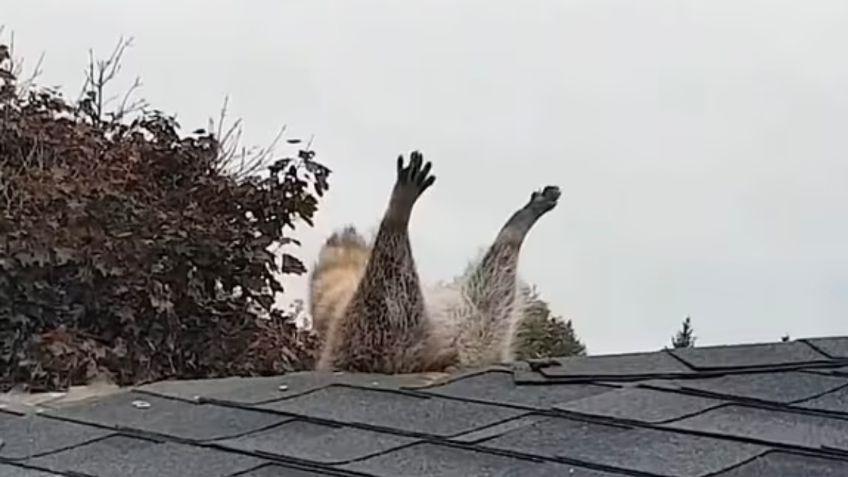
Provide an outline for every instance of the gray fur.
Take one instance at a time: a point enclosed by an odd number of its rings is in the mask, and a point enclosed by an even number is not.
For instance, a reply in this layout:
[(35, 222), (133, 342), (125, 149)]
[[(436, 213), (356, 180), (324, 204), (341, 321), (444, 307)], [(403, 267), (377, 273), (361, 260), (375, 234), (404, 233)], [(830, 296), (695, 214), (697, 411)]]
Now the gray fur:
[[(368, 372), (401, 373), (444, 370), (457, 367), (471, 367), (512, 361), (515, 330), (524, 312), (526, 301), (517, 272), (519, 253), (526, 235), (540, 217), (555, 207), (561, 193), (554, 185), (533, 193), (529, 202), (511, 216), (483, 257), (454, 283), (421, 289), (409, 241), (408, 224), (414, 203), (436, 178), (429, 175), (430, 162), (423, 166), (421, 154), (413, 151), (409, 167), (403, 167), (402, 157), (398, 159), (398, 178), (363, 272), (349, 301), (337, 303), (341, 310), (330, 322), (318, 368)], [(350, 245), (360, 247), (365, 242), (351, 227), (330, 237), (325, 247)], [(320, 263), (313, 277), (313, 283), (320, 277)]]

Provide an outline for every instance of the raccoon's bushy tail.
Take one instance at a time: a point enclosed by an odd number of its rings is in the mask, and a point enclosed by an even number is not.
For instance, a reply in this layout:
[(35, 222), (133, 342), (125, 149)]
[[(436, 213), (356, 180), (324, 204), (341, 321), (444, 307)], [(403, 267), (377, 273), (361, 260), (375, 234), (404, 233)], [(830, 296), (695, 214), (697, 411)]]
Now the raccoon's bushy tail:
[(325, 241), (310, 278), (310, 311), (314, 328), (322, 338), (326, 337), (326, 333), (331, 323), (343, 313), (355, 292), (367, 264), (370, 253), (370, 246), (352, 225), (335, 232)]

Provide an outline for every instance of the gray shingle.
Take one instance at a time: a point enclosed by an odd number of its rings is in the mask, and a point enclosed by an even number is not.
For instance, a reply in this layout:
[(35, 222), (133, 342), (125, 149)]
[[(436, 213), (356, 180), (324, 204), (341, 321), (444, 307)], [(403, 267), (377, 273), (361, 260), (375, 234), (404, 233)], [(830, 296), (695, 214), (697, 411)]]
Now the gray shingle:
[(848, 388), (842, 388), (823, 395), (797, 404), (797, 406), (807, 408), (827, 411), (844, 413), (848, 414)]
[(283, 376), (275, 376), (271, 377), (232, 377), (212, 379), (186, 380), (170, 380), (153, 383), (137, 387), (136, 390), (164, 397), (190, 400), (207, 399), (215, 399), (246, 404), (253, 404), (280, 398), (300, 391), (296, 388), (288, 389), (284, 392), (279, 390), (283, 380)]
[(821, 374), (833, 375), (844, 376), (848, 376), (848, 366), (843, 366), (839, 367), (832, 367), (824, 368), (808, 369), (804, 372), (809, 372)]
[[(50, 414), (90, 423), (94, 423), (119, 429), (130, 429), (163, 434), (183, 439), (198, 440), (209, 440), (229, 437), (260, 429), (283, 422), (287, 419), (271, 413), (232, 408), (210, 404), (197, 404), (139, 393), (131, 392), (109, 396), (92, 402), (86, 402), (76, 406), (51, 410)], [(133, 405), (134, 400), (143, 400), (151, 405), (146, 408), (139, 408)]]
[(335, 464), (366, 457), (415, 442), (417, 440), (412, 438), (345, 427), (335, 427), (296, 420), (287, 422), (271, 429), (250, 434), (238, 438), (220, 441), (216, 444), (229, 448), (293, 458), (328, 464)]
[(63, 477), (58, 474), (27, 468), (4, 464), (0, 463), (0, 476), (5, 477)]
[(421, 397), (405, 394), (339, 386), (331, 386), (306, 395), (293, 398), (259, 405), (263, 408), (347, 423), (358, 423), (424, 434), (448, 436), (470, 431), (521, 415), (522, 411), (498, 406), (464, 402), (435, 397)]
[[(838, 388), (848, 384), (848, 380), (844, 378), (819, 374), (798, 372), (770, 372), (747, 374), (735, 374), (712, 378), (694, 379), (682, 379), (667, 382), (671, 387), (701, 391), (712, 393), (717, 395), (782, 403), (790, 403), (806, 399)], [(661, 382), (660, 386), (665, 387)]]
[(629, 420), (657, 423), (691, 415), (722, 404), (724, 401), (670, 392), (665, 392), (633, 387), (619, 389), (602, 394), (564, 403), (553, 407), (566, 411)]
[(22, 459), (32, 455), (36, 455), (54, 451), (88, 442), (106, 436), (110, 432), (94, 427), (60, 421), (36, 415), (21, 416), (0, 412), (0, 436), (5, 444), (0, 447), (0, 457), (11, 459)]
[(794, 342), (769, 343), (742, 345), (716, 346), (674, 349), (669, 351), (694, 368), (704, 370), (730, 368), (775, 366), (828, 361), (827, 357), (817, 352), (807, 345), (801, 342), (793, 341)]
[(848, 358), (848, 337), (827, 337), (825, 338), (817, 338), (807, 339), (803, 340), (810, 343), (817, 348), (833, 358)]
[(492, 438), (514, 430), (520, 428), (524, 427), (546, 420), (550, 416), (542, 415), (526, 415), (487, 427), (459, 435), (451, 438), (452, 441), (467, 443), (471, 443), (478, 442)]
[(566, 418), (550, 417), (543, 420), (503, 434), (479, 444), (480, 446), (497, 449), (509, 450), (551, 458), (555, 458), (562, 450), (577, 446), (582, 442), (593, 442), (598, 444), (600, 449), (614, 435), (631, 430), (631, 427), (587, 422)]
[(552, 418), (547, 421), (515, 431), (482, 443), (482, 446), (527, 453), (552, 458), (562, 458), (623, 469), (666, 475), (693, 477), (719, 471), (740, 463), (764, 452), (764, 447), (736, 442), (651, 429), (629, 429), (557, 418)]
[(122, 436), (114, 436), (60, 452), (33, 459), (27, 462), (35, 466), (59, 472), (75, 472), (100, 477), (223, 477), (259, 466), (265, 462), (261, 459), (207, 448), (170, 443), (162, 443)]
[(238, 477), (327, 477), (332, 474), (329, 474), (311, 470), (305, 470), (274, 464), (269, 464), (242, 474), (238, 474)]
[(398, 476), (411, 477), (465, 477), (469, 476), (514, 477), (532, 476), (537, 477), (620, 477), (620, 475), (563, 464), (535, 462), (516, 458), (432, 444), (422, 443), (344, 466), (347, 469), (379, 476), (394, 477)]
[(422, 375), (387, 375), (363, 373), (323, 372), (311, 371), (285, 374), (281, 376), (265, 377), (232, 377), (203, 380), (176, 380), (159, 382), (137, 387), (138, 390), (161, 396), (192, 400), (200, 397), (208, 400), (225, 401), (243, 404), (257, 404), (305, 393), (333, 384), (347, 384), (370, 388), (397, 389), (403, 386), (411, 386), (422, 383), (426, 378)]
[(770, 442), (817, 448), (823, 446), (848, 450), (848, 421), (819, 416), (750, 407), (738, 405), (729, 405), (669, 424), (670, 427), (716, 433), (725, 435), (750, 438)]
[(552, 384), (544, 386), (516, 384), (511, 373), (500, 371), (492, 371), (452, 381), (446, 384), (420, 390), (426, 392), (441, 395), (464, 398), (538, 408), (548, 408), (553, 405), (606, 392), (614, 388), (589, 384)]
[(717, 475), (716, 477), (843, 477), (848, 476), (848, 461), (784, 452), (770, 452), (757, 458), (750, 462), (728, 471)]
[(665, 352), (654, 352), (652, 353), (638, 353), (611, 355), (569, 357), (558, 360), (560, 366), (543, 367), (540, 372), (547, 377), (591, 377), (595, 378), (630, 377), (653, 375), (684, 375), (689, 374), (693, 372)]

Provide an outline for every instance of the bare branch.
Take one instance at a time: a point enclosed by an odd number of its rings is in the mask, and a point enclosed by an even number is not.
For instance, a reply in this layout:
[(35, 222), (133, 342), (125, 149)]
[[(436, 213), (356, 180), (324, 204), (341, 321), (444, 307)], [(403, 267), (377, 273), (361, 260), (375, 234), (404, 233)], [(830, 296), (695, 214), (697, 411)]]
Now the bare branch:
[[(117, 96), (106, 98), (105, 92), (109, 83), (114, 80), (121, 70), (122, 59), (125, 52), (132, 45), (133, 37), (125, 39), (121, 37), (109, 56), (104, 60), (96, 60), (93, 50), (89, 49), (89, 61), (84, 75), (85, 79), (77, 101), (82, 112), (87, 115), (92, 122), (102, 122), (106, 113), (105, 108), (109, 103), (118, 98)], [(138, 77), (123, 97), (122, 101), (117, 110), (109, 113), (112, 120), (120, 119), (133, 112), (141, 110), (148, 104), (142, 100), (130, 101), (130, 97), (142, 85)]]

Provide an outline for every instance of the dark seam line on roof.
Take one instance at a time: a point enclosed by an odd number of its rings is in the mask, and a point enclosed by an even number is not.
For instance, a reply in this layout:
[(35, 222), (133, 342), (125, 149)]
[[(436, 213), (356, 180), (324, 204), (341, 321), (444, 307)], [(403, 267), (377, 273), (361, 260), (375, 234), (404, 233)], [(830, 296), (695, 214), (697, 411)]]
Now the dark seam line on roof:
[(208, 398), (203, 398), (204, 402), (216, 404), (221, 403), (227, 403), (228, 405), (251, 406), (265, 405), (273, 403), (286, 401), (298, 397), (304, 396), (324, 390), (332, 388), (343, 388), (376, 392), (421, 398), (428, 399), (437, 396), (431, 395), (423, 396), (415, 391), (404, 389), (371, 388), (358, 386), (345, 383), (332, 383), (320, 388), (312, 389), (297, 395), (293, 395), (277, 398), (263, 402), (254, 404), (249, 404), (239, 403), (235, 401), (230, 401), (212, 397)]
[(578, 418), (581, 420), (589, 420), (607, 425), (615, 425), (627, 427), (641, 427), (645, 424), (652, 425), (659, 425), (671, 423), (675, 421), (692, 417), (713, 410), (726, 404), (727, 403), (718, 403), (705, 409), (692, 412), (675, 417), (654, 422), (603, 415), (598, 415), (556, 408), (546, 411), (552, 413), (552, 417), (557, 417)]
[(800, 339), (795, 341), (803, 343), (816, 352), (833, 360), (843, 359), (845, 358), (839, 358), (835, 356), (831, 355), (816, 345), (806, 339)]
[(828, 460), (839, 462), (845, 462), (847, 459), (835, 458), (829, 455), (822, 455), (800, 450), (796, 451), (791, 451), (775, 449), (772, 449), (739, 463), (720, 471), (708, 474), (701, 477), (719, 477), (722, 473), (730, 471), (772, 454), (782, 453), (797, 456), (803, 456)]
[(848, 420), (848, 412), (844, 412), (820, 409), (810, 408), (794, 405), (786, 409), (796, 411), (801, 411), (806, 414), (807, 413), (822, 417), (839, 420)]
[[(168, 399), (193, 404), (217, 404), (214, 400), (219, 398), (212, 398), (201, 395), (196, 395), (196, 399), (192, 399), (176, 396), (159, 394), (149, 390), (137, 389), (130, 390), (137, 393), (164, 399)], [(329, 383), (297, 393), (293, 393), (283, 396), (257, 401), (253, 401), (243, 404), (250, 405), (260, 405), (287, 399), (298, 397), (335, 385), (335, 383)], [(219, 402), (231, 402), (226, 400), (219, 400)]]
[(516, 451), (512, 451), (500, 449), (455, 442), (438, 442), (437, 444), (448, 446), (485, 454), (491, 454), (531, 461), (542, 463), (549, 462), (572, 465), (588, 469), (597, 470), (632, 476), (647, 477), (671, 477), (658, 474), (631, 469), (617, 467), (570, 458), (564, 457), (548, 457)]
[[(295, 418), (302, 421), (334, 427), (348, 427), (388, 434), (421, 439), (427, 439), (436, 435), (376, 425), (355, 421), (342, 421), (296, 413), (271, 409), (261, 409), (261, 411)], [(446, 439), (455, 437), (478, 430), (479, 426), (471, 429), (460, 432), (437, 437)], [(528, 410), (528, 412), (514, 417), (522, 417), (530, 415), (534, 410)], [(495, 424), (499, 424), (515, 418), (511, 417), (496, 422)], [(242, 407), (236, 403), (232, 407)]]
[(355, 459), (346, 459), (332, 460), (328, 462), (321, 462), (289, 456), (261, 450), (250, 450), (227, 447), (221, 444), (202, 444), (199, 446), (230, 452), (245, 453), (252, 456), (269, 460), (301, 465), (305, 466), (309, 465), (324, 466), (340, 466), (349, 464), (358, 460), (363, 460), (382, 455), (409, 446), (409, 444), (405, 444), (401, 446), (393, 447), (387, 450), (375, 452)]
[[(654, 385), (646, 384), (638, 386), (644, 388), (663, 392), (716, 399), (723, 401), (722, 405), (737, 405), (751, 408), (785, 412), (790, 413), (830, 418), (842, 421), (848, 419), (848, 413), (810, 408), (798, 406), (798, 402), (783, 403), (726, 395), (720, 395), (704, 391), (691, 388), (681, 388), (673, 389), (658, 387)], [(835, 392), (848, 386), (847, 383), (822, 394), (817, 397), (830, 393)], [(716, 408), (715, 407), (697, 412), (694, 415), (700, 414)]]
[[(502, 421), (480, 427), (473, 430), (464, 432), (450, 436), (447, 436), (446, 439), (454, 439), (462, 437), (467, 435), (484, 431), (491, 428), (500, 426), (510, 422), (519, 420), (524, 419), (531, 416), (532, 412), (527, 414), (522, 414), (514, 417), (508, 418)], [(473, 442), (480, 442), (487, 439), (485, 438)]]
[(11, 465), (9, 466), (20, 468), (39, 471), (60, 476), (68, 476), (83, 475), (81, 474), (75, 474), (72, 472), (64, 470), (60, 471), (53, 470), (43, 467), (35, 466), (31, 464), (23, 462), (1, 462), (4, 464)]
[[(814, 453), (840, 457), (846, 456), (848, 452), (843, 450), (828, 448), (824, 446), (816, 447), (807, 447), (799, 445), (768, 441), (755, 438), (728, 434), (722, 434), (715, 432), (675, 427), (644, 422), (635, 422), (630, 425), (631, 428), (642, 428), (675, 433), (708, 437), (730, 441), (748, 443), (771, 448)], [(569, 411), (557, 410), (571, 419), (600, 424), (609, 425), (607, 420), (598, 416), (586, 415)], [(753, 407), (742, 404), (726, 403), (711, 409), (736, 405), (746, 407)], [(705, 410), (694, 415), (710, 412)]]
[(730, 374), (742, 374), (785, 371), (799, 371), (805, 369), (817, 368), (838, 367), (847, 363), (843, 360), (835, 360), (822, 357), (825, 359), (799, 362), (795, 363), (786, 363), (762, 365), (713, 367), (712, 365), (699, 368), (697, 373), (708, 373), (712, 372)]
[(13, 411), (12, 409), (4, 408), (0, 407), (0, 414), (10, 414), (8, 415), (19, 417), (26, 416), (26, 412)]
[(787, 404), (777, 401), (772, 401), (756, 398), (714, 392), (701, 389), (682, 386), (675, 388), (668, 388), (652, 384), (640, 384), (636, 388), (648, 389), (659, 392), (707, 398), (722, 401), (726, 403), (751, 405), (751, 407), (761, 407), (769, 409), (776, 407), (783, 409), (791, 409)]
[(572, 465), (588, 469), (609, 472), (637, 477), (675, 477), (668, 474), (659, 474), (602, 464), (571, 458), (558, 456), (550, 457), (546, 457), (514, 451), (506, 451), (499, 449), (488, 447), (484, 445), (469, 449), (477, 452), (494, 454), (525, 459), (529, 460), (529, 456), (539, 458), (545, 461), (561, 464)]
[(0, 457), (0, 463), (22, 463), (30, 459), (42, 457), (62, 452), (98, 442), (109, 438), (122, 435), (117, 432), (112, 432), (114, 433), (76, 444), (70, 445), (39, 453), (30, 454), (25, 457), (12, 458), (10, 457)]
[(537, 384), (546, 385), (553, 383), (590, 383), (594, 381), (637, 381), (651, 379), (677, 379), (681, 380), (720, 377), (731, 375), (758, 374), (769, 372), (778, 372), (801, 371), (815, 369), (839, 368), (848, 365), (848, 361), (844, 360), (834, 361), (820, 361), (776, 365), (719, 367), (704, 367), (693, 372), (683, 373), (652, 373), (610, 374), (606, 375), (602, 374), (569, 375), (559, 376), (540, 374), (546, 381), (521, 383), (525, 385), (533, 385)]
[(150, 396), (162, 399), (166, 399), (185, 403), (194, 404), (202, 404), (200, 401), (201, 396), (197, 394), (196, 399), (194, 399), (178, 396), (169, 395), (161, 394), (151, 391), (143, 389), (136, 388), (132, 388), (128, 391), (131, 393), (141, 394), (146, 396)]
[(844, 389), (848, 388), (848, 382), (826, 391), (818, 393), (806, 398), (794, 400), (788, 403), (793, 405), (820, 398), (828, 394), (840, 391)]
[(670, 357), (679, 363), (683, 365), (690, 370), (697, 373), (699, 369), (678, 356), (669, 349), (664, 349), (660, 352)]
[(762, 458), (770, 453), (775, 452), (774, 450), (766, 450), (766, 451), (757, 455), (721, 470), (707, 474), (701, 477), (718, 477), (722, 474), (736, 469)]
[(409, 386), (404, 385), (398, 386), (398, 390), (413, 390), (426, 389), (445, 385), (482, 375), (490, 373), (513, 374), (513, 370), (502, 367), (493, 367), (489, 368), (479, 369), (462, 373), (452, 374), (444, 380), (435, 382), (420, 386), (413, 385)]
[(302, 466), (289, 463), (284, 464), (279, 462), (268, 462), (252, 468), (229, 475), (228, 477), (240, 477), (252, 472), (260, 470), (266, 467), (280, 467), (299, 470), (314, 471), (319, 471), (327, 475), (332, 476), (346, 477), (361, 476), (374, 477), (370, 474), (354, 473), (355, 472), (346, 471), (342, 469), (316, 468), (313, 466)]
[[(624, 382), (644, 380), (650, 378), (661, 375), (583, 375), (561, 376), (549, 376), (538, 373), (543, 380), (526, 381), (526, 380), (514, 381), (516, 385), (525, 386), (545, 386), (575, 384), (591, 384), (604, 387), (618, 387), (611, 384), (605, 384), (598, 381)], [(664, 379), (673, 379), (683, 375), (669, 375)]]
[(158, 432), (120, 425), (111, 425), (81, 420), (80, 418), (48, 414), (42, 414), (42, 417), (48, 418), (53, 420), (81, 424), (106, 430), (116, 433), (126, 433), (144, 439), (155, 441), (165, 440), (180, 443), (196, 443), (238, 438), (251, 433), (264, 431), (274, 427), (291, 421), (291, 419), (263, 426), (250, 430), (212, 439), (196, 439), (181, 437), (170, 434), (165, 434)]
[(425, 391), (421, 391), (421, 393), (427, 395), (422, 397), (431, 397), (441, 398), (449, 400), (473, 404), (479, 404), (502, 407), (516, 410), (529, 411), (534, 411), (547, 408), (536, 407), (499, 401), (490, 401), (482, 399), (458, 396), (444, 395)]
[(848, 450), (836, 448), (825, 445), (822, 448), (829, 451), (833, 452), (838, 455), (842, 457), (846, 460), (848, 460)]
[(845, 365), (841, 365), (836, 367), (836, 369), (831, 369), (831, 367), (810, 369), (802, 369), (797, 371), (800, 373), (811, 374), (820, 376), (843, 377), (848, 375), (845, 371), (840, 371), (840, 367), (841, 368), (845, 367)]

